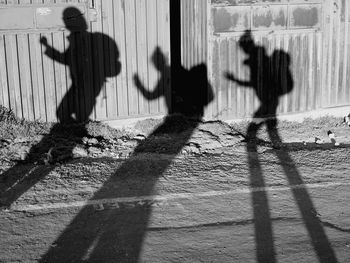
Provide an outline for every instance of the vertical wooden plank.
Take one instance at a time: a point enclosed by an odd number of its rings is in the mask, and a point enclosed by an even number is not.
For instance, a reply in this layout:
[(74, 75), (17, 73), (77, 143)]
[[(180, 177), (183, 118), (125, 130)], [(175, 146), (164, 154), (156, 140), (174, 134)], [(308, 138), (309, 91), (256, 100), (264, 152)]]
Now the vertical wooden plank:
[(314, 91), (315, 89), (314, 82), (315, 84), (314, 80), (316, 76), (317, 68), (317, 64), (315, 60), (315, 54), (317, 54), (317, 50), (314, 49), (315, 45), (315, 38), (314, 34), (310, 34), (310, 40), (308, 41), (309, 59), (305, 65), (309, 70), (308, 78), (306, 83), (307, 91), (307, 101), (306, 110), (311, 110), (314, 108), (315, 100), (315, 95), (316, 95)]
[(5, 38), (6, 51), (8, 72), (8, 82), (10, 98), (10, 104), (11, 108), (14, 112), (19, 118), (23, 118), (22, 106), (21, 103), (20, 81), (18, 64), (17, 45), (17, 39), (16, 35), (6, 35)]
[(126, 51), (125, 28), (125, 10), (124, 1), (120, 0), (116, 0), (114, 3), (114, 17), (115, 35), (115, 39), (117, 46), (119, 49), (120, 55), (121, 71), (117, 77), (117, 85), (118, 113), (119, 117), (123, 117), (128, 116), (128, 92), (127, 79), (126, 56)]
[[(283, 36), (283, 50), (289, 55), (290, 59), (290, 64), (288, 64), (288, 61), (284, 60), (283, 63), (284, 68), (288, 71), (288, 70), (292, 71), (294, 62), (292, 58), (292, 56), (289, 52), (289, 45), (288, 36), (289, 35), (285, 34)], [(288, 110), (288, 98), (289, 94), (285, 94), (283, 97), (282, 102), (281, 101), (283, 108), (282, 112), (287, 114)], [(284, 82), (286, 86), (287, 84), (286, 73), (285, 75), (284, 73)], [(293, 80), (293, 90), (294, 88), (294, 78)], [(293, 77), (293, 72), (291, 72), (290, 73)]]
[[(188, 29), (186, 23), (187, 15), (186, 13), (188, 9), (188, 0), (181, 0), (181, 8), (180, 6), (181, 12), (181, 56), (183, 65), (187, 65), (187, 52), (188, 48), (187, 41)], [(173, 15), (175, 14), (171, 14), (169, 15)]]
[(28, 120), (34, 120), (34, 116), (32, 87), (31, 72), (31, 68), (29, 59), (28, 38), (27, 34), (22, 33), (17, 35), (18, 45), (18, 55), (19, 73), (21, 94), (23, 117)]
[(337, 7), (333, 13), (334, 19), (334, 26), (333, 28), (334, 32), (334, 36), (332, 40), (333, 51), (332, 56), (332, 73), (331, 77), (332, 77), (330, 98), (331, 100), (331, 105), (336, 105), (338, 100), (339, 86), (339, 77), (340, 45), (340, 40), (341, 36), (340, 34), (341, 24), (340, 20), (341, 6), (341, 1), (337, 1)]
[[(136, 29), (135, 18), (136, 13), (135, 10), (135, 1), (125, 1), (125, 16), (126, 38), (126, 50), (127, 58), (126, 65), (127, 69), (128, 89), (129, 113), (130, 116), (134, 115), (135, 117), (139, 112), (138, 90), (133, 80), (133, 76), (137, 71), (137, 58), (135, 50), (136, 50), (136, 36), (135, 27)], [(156, 14), (153, 12), (157, 9), (155, 4), (152, 14), (156, 19)], [(154, 0), (152, 1), (156, 4)], [(155, 36), (156, 38), (156, 31)], [(157, 103), (157, 101), (154, 102)]]
[(42, 54), (42, 48), (40, 42), (40, 34), (34, 33), (29, 35), (29, 50), (30, 54), (31, 72), (32, 76), (31, 77), (33, 85), (33, 96), (34, 112), (34, 116), (35, 120), (47, 121), (46, 115), (45, 96), (44, 97), (45, 92), (44, 88), (43, 71), (42, 56), (46, 56)]
[(163, 30), (164, 30), (162, 34), (163, 36), (163, 47), (165, 51), (167, 68), (168, 71), (166, 73), (164, 87), (165, 91), (165, 95), (169, 100), (170, 101), (172, 100), (171, 85), (171, 60), (170, 33), (170, 0), (164, 0), (163, 5), (164, 5), (163, 10), (163, 26), (164, 24)]
[[(194, 45), (195, 53), (194, 51), (195, 57), (194, 65), (195, 64), (199, 64), (203, 62), (200, 54), (201, 54), (202, 45), (201, 44), (201, 35), (202, 17), (201, 9), (200, 7), (202, 0), (195, 0), (195, 5), (194, 12), (195, 14), (193, 18), (194, 19), (195, 27), (195, 34)], [(227, 56), (226, 58), (226, 63), (227, 61)]]
[(331, 1), (326, 1), (324, 5), (324, 12), (323, 16), (324, 22), (323, 30), (324, 36), (323, 46), (322, 73), (322, 80), (321, 82), (322, 88), (321, 103), (322, 107), (326, 107), (329, 103), (328, 100), (329, 96), (330, 76), (331, 69), (330, 65), (331, 53), (332, 44), (331, 46), (331, 40), (333, 36), (333, 30), (331, 30), (333, 23), (332, 8)]
[(348, 19), (349, 15), (349, 1), (342, 1), (342, 15), (341, 19), (342, 25), (342, 47), (341, 58), (343, 62), (341, 66), (340, 78), (341, 78), (340, 82), (341, 90), (340, 95), (342, 104), (346, 104), (350, 102), (350, 98), (346, 97), (346, 90), (349, 86), (347, 84), (346, 77), (347, 79), (346, 73), (347, 75), (348, 62), (349, 58), (348, 57), (349, 52), (348, 49), (348, 41), (349, 33), (348, 35), (349, 27), (349, 23)]
[[(205, 110), (205, 115), (204, 115), (206, 119), (213, 119), (213, 102), (215, 101), (214, 86), (215, 88), (214, 79), (213, 75), (214, 77), (213, 62), (212, 64), (213, 58), (213, 49), (212, 49), (214, 41), (211, 33), (212, 29), (212, 23), (211, 19), (207, 19), (205, 27), (207, 31), (206, 34), (206, 40), (208, 43), (209, 48), (206, 54), (206, 61), (208, 68), (208, 79), (210, 82), (212, 90), (214, 97), (212, 101), (208, 104)], [(207, 17), (211, 17), (207, 15), (211, 13), (211, 7), (210, 0), (206, 0), (205, 12)], [(232, 103), (235, 104), (235, 100), (232, 100)], [(233, 90), (232, 82), (229, 83), (231, 83), (231, 87)], [(230, 56), (230, 62), (232, 56)]]
[(93, 120), (96, 118), (95, 113), (95, 97), (93, 81), (93, 53), (95, 52), (92, 48), (93, 34), (90, 32), (86, 32), (83, 36), (83, 43), (84, 49), (83, 48), (84, 69), (84, 80), (85, 94), (85, 98), (86, 118), (89, 119)]
[(298, 109), (298, 99), (300, 91), (300, 85), (301, 79), (300, 74), (302, 74), (302, 72), (300, 66), (300, 55), (302, 55), (299, 51), (301, 50), (300, 41), (300, 35), (296, 34), (293, 34), (292, 39), (291, 46), (292, 44), (292, 51), (294, 62), (294, 66), (293, 70), (295, 74), (293, 77), (295, 81), (295, 85), (292, 91), (291, 92), (291, 105), (290, 112), (296, 112)]
[[(169, 0), (157, 0), (157, 9), (158, 7), (157, 16), (157, 39), (158, 45), (161, 49), (168, 65), (169, 61), (170, 51), (169, 46), (170, 46), (169, 42), (170, 38), (169, 34), (170, 30), (170, 26), (168, 17), (169, 13), (168, 14), (169, 8)], [(169, 96), (170, 94), (168, 87), (168, 85), (170, 82), (169, 78), (170, 78), (168, 70), (167, 65), (163, 65), (162, 71), (160, 73), (158, 78), (162, 80), (161, 87), (161, 91), (163, 95), (158, 99), (159, 105), (159, 112), (166, 113), (168, 110), (166, 104), (166, 96)], [(163, 62), (159, 61), (161, 63), (165, 63)]]
[[(237, 84), (236, 83), (237, 95), (237, 116), (238, 118), (242, 118), (244, 113), (243, 106), (244, 108), (244, 88), (243, 88)], [(241, 49), (238, 44), (237, 48), (237, 54), (236, 58), (234, 58), (235, 63), (239, 64), (240, 65), (237, 69), (237, 70), (234, 74), (238, 79), (242, 79), (244, 72), (243, 74), (244, 69), (243, 68), (242, 63), (244, 59), (243, 51)], [(234, 38), (237, 43), (239, 43), (238, 38)]]
[[(187, 9), (187, 15), (186, 22), (187, 22), (188, 34), (187, 38), (189, 50), (188, 48), (188, 62), (186, 66), (188, 69), (192, 67), (194, 63), (193, 62), (194, 58), (193, 60), (194, 53), (193, 42), (192, 40), (194, 36), (195, 32), (194, 33), (193, 23), (192, 21), (194, 17), (194, 0), (189, 0), (189, 6)], [(220, 111), (220, 106), (218, 110)]]
[[(220, 87), (220, 78), (217, 74), (217, 70), (213, 70), (212, 75), (213, 87), (213, 91), (215, 98), (212, 103), (211, 108), (211, 113), (213, 118), (217, 118), (218, 110), (218, 95), (217, 97), (218, 91), (218, 87)], [(215, 39), (212, 43), (212, 62), (211, 64), (213, 69), (215, 69), (219, 68), (220, 64), (219, 57), (219, 41)]]
[[(254, 95), (255, 100), (254, 101), (254, 111), (252, 115), (253, 117), (255, 112), (261, 105), (261, 102), (259, 98), (260, 94), (262, 94), (263, 90), (263, 83), (262, 78), (264, 71), (264, 53), (262, 49), (260, 49), (257, 55), (257, 65), (258, 69), (257, 70), (258, 74), (257, 79), (257, 87), (256, 91)], [(261, 36), (257, 36), (255, 39), (257, 45), (262, 46), (263, 44), (263, 37)]]
[(317, 36), (315, 44), (315, 48), (317, 49), (316, 56), (317, 65), (316, 63), (317, 71), (315, 79), (315, 94), (316, 100), (314, 105), (315, 109), (323, 107), (322, 106), (323, 89), (322, 82), (322, 72), (323, 70), (322, 65), (324, 57), (323, 52), (323, 39), (324, 37), (322, 33), (319, 33), (315, 36)]
[(74, 35), (74, 42), (70, 43), (74, 45), (75, 51), (71, 54), (76, 57), (72, 58), (76, 64), (72, 67), (76, 72), (76, 80), (75, 87), (76, 85), (75, 102), (75, 107), (78, 121), (83, 121), (87, 120), (87, 115), (85, 101), (86, 93), (85, 95), (86, 90), (86, 86), (84, 86), (85, 82), (85, 68), (84, 53), (83, 32), (75, 32)]
[[(106, 93), (105, 84), (103, 83), (103, 79), (105, 75), (104, 68), (104, 59), (102, 34), (93, 34), (92, 44), (93, 56), (92, 58), (93, 62), (93, 73), (94, 93), (96, 94), (95, 103), (95, 109), (96, 119), (102, 120), (107, 118), (107, 113), (106, 108), (107, 110), (106, 99)], [(92, 32), (96, 33), (97, 32), (101, 32), (103, 28), (102, 25), (102, 0), (95, 0), (95, 3), (98, 14), (101, 14), (98, 18), (97, 22), (91, 23)]]
[[(56, 108), (57, 111), (60, 104), (62, 106), (60, 107), (63, 112), (59, 112), (58, 115), (62, 117), (67, 118), (67, 114), (69, 110), (68, 107), (68, 101), (66, 100), (62, 101), (62, 100), (65, 95), (67, 91), (66, 74), (66, 65), (61, 63), (57, 61), (58, 59), (59, 58), (55, 58), (53, 62), (54, 62), (55, 81), (56, 87), (57, 109)], [(54, 48), (61, 53), (65, 53), (64, 37), (63, 33), (59, 32), (54, 32), (53, 34), (53, 38)]]
[[(56, 79), (56, 85), (57, 91), (56, 89), (57, 103), (56, 113), (62, 118), (64, 119), (60, 121), (64, 121), (69, 120), (71, 112), (74, 108), (73, 107), (74, 103), (72, 97), (66, 98), (67, 94), (73, 94), (67, 92), (72, 88), (72, 78), (71, 69), (69, 64), (66, 63), (70, 62), (65, 59), (64, 64), (61, 64), (54, 60), (54, 67)], [(70, 46), (67, 36), (68, 37), (70, 33), (64, 31), (59, 33), (55, 32), (53, 35), (53, 42), (55, 43), (55, 47), (59, 52), (65, 53)], [(67, 0), (55, 0), (55, 3), (67, 3)], [(60, 106), (62, 111), (58, 112)], [(35, 0), (38, 2), (43, 0)]]
[(287, 111), (289, 112), (293, 112), (294, 108), (293, 103), (294, 99), (293, 101), (294, 94), (298, 88), (298, 73), (299, 75), (298, 68), (298, 55), (297, 57), (298, 52), (296, 53), (295, 47), (297, 44), (296, 39), (295, 41), (295, 36), (291, 34), (289, 37), (288, 44), (288, 48), (289, 46), (288, 52), (291, 56), (292, 64), (292, 68), (291, 66), (292, 72), (293, 72), (292, 77), (294, 81), (294, 85), (293, 89), (288, 95), (288, 106)]
[(309, 69), (307, 66), (307, 60), (311, 54), (309, 52), (307, 44), (309, 34), (305, 33), (301, 38), (301, 48), (302, 52), (305, 52), (303, 56), (300, 56), (300, 65), (299, 65), (303, 70), (300, 75), (301, 81), (300, 92), (298, 98), (298, 108), (297, 110), (298, 112), (306, 110), (305, 109), (307, 93), (307, 89), (306, 89)]
[[(74, 103), (74, 98), (72, 97), (73, 91), (73, 83), (72, 74), (73, 66), (75, 66), (75, 63), (72, 56), (72, 52), (74, 51), (74, 41), (69, 41), (69, 38), (70, 32), (65, 32), (65, 31), (61, 34), (63, 34), (63, 44), (65, 52), (69, 52), (66, 56), (65, 60), (67, 60), (65, 66), (65, 74), (66, 78), (65, 80), (66, 84), (64, 92), (64, 95), (69, 97), (66, 98), (64, 104), (66, 104), (66, 111), (64, 114), (64, 118), (71, 118), (70, 114), (74, 111), (75, 101)], [(69, 96), (68, 94), (70, 91)]]
[[(347, 87), (345, 91), (345, 96), (347, 100), (347, 104), (348, 103), (350, 102), (350, 87), (349, 89), (350, 85), (350, 66), (348, 66), (346, 70), (346, 87)], [(348, 29), (347, 47), (348, 51), (350, 48), (350, 26)]]
[[(137, 44), (136, 48), (137, 52), (137, 75), (142, 83), (146, 85), (145, 89), (149, 89), (148, 84), (148, 65), (147, 42), (147, 27), (146, 8), (146, 4), (147, 0), (135, 0), (136, 16), (136, 36)], [(145, 115), (149, 114), (149, 101), (143, 96), (141, 92), (139, 92), (139, 101), (140, 113)]]
[[(225, 110), (226, 110), (228, 106), (227, 102), (227, 98), (228, 80), (225, 78), (220, 74), (217, 76), (221, 81), (220, 86), (218, 86), (218, 94), (217, 92), (218, 100), (218, 117), (221, 118), (225, 116)], [(220, 49), (219, 58), (219, 72), (223, 72), (227, 71), (227, 63), (228, 65), (227, 58), (228, 43), (227, 38), (221, 41), (220, 44), (219, 51)]]
[[(155, 14), (155, 10), (157, 10), (157, 0), (146, 0), (147, 18), (147, 31), (148, 41), (147, 48), (148, 58), (153, 58), (152, 57), (157, 46), (158, 45), (157, 40), (157, 14)], [(152, 92), (157, 85), (159, 80), (158, 77), (158, 72), (156, 69), (154, 64), (151, 59), (148, 59), (148, 86)], [(158, 105), (158, 100), (153, 100), (148, 103), (150, 103), (150, 113), (155, 114), (159, 112)], [(154, 94), (157, 96), (160, 94)], [(130, 60), (130, 58), (127, 59)], [(129, 66), (128, 69), (129, 71)], [(129, 91), (130, 93), (130, 88)]]
[[(114, 63), (117, 51), (112, 44), (114, 43), (108, 43), (107, 44), (105, 40), (103, 44), (104, 46), (104, 60), (105, 70), (106, 76), (110, 76), (106, 78), (105, 88), (106, 86), (107, 118), (110, 119), (115, 119), (118, 115), (117, 87), (116, 78), (115, 76), (111, 76), (110, 72), (115, 71), (115, 67)], [(104, 0), (102, 6), (102, 22), (103, 30), (104, 34), (108, 36), (114, 42), (113, 7), (113, 0)], [(107, 40), (107, 38), (104, 39)]]
[[(345, 80), (346, 86), (345, 92), (346, 102), (349, 103), (350, 103), (350, 67), (349, 62), (350, 64), (349, 58), (349, 54), (347, 57), (346, 55), (348, 65), (346, 69), (345, 74), (346, 82)], [(350, 28), (349, 24), (350, 22), (348, 19), (350, 16), (350, 5), (347, 0), (346, 11), (347, 15), (346, 18), (347, 18), (346, 22), (347, 26), (346, 25), (347, 30), (346, 47), (347, 50), (350, 50)]]
[[(275, 67), (274, 71), (277, 73), (278, 79), (279, 84), (282, 85), (283, 81), (283, 70), (285, 69), (284, 67), (283, 60), (284, 56), (282, 55), (278, 57), (278, 58), (275, 62), (274, 68)], [(276, 42), (275, 51), (284, 51), (283, 48), (283, 35), (279, 34), (276, 37)], [(277, 115), (280, 115), (283, 111), (283, 107), (282, 103), (283, 101), (282, 97), (279, 97), (277, 111), (276, 110)], [(280, 86), (280, 88), (283, 88), (283, 86)]]
[[(235, 97), (233, 97), (233, 95), (235, 92), (233, 89), (233, 85), (232, 81), (228, 80), (227, 87), (227, 101), (228, 105), (227, 114), (227, 118), (231, 117), (234, 114), (235, 110)], [(231, 73), (234, 72), (234, 63), (232, 63), (233, 53), (234, 48), (233, 45), (232, 39), (229, 38), (227, 41), (228, 42), (227, 59), (227, 68), (225, 72), (222, 72), (222, 78), (224, 78), (226, 79), (225, 73), (227, 72)]]
[[(55, 88), (55, 74), (53, 64), (54, 64), (51, 58), (44, 54), (43, 57), (43, 71), (44, 77), (45, 97), (46, 107), (47, 117), (47, 121), (57, 121), (56, 111), (57, 107), (57, 104)], [(47, 38), (48, 42), (48, 45), (53, 46), (52, 35), (51, 33), (43, 33), (42, 36)]]
[(4, 35), (0, 35), (0, 79), (1, 99), (1, 105), (6, 106), (4, 107), (10, 108), (10, 102), (7, 78), (8, 78), (7, 67), (7, 62), (5, 50), (5, 42)]

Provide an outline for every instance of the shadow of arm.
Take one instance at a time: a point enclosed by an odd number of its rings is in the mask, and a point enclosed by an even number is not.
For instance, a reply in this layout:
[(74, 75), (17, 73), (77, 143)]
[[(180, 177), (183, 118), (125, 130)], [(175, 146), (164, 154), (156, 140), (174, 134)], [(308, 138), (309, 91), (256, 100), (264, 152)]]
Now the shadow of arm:
[(152, 100), (157, 98), (161, 96), (162, 94), (160, 93), (161, 89), (161, 86), (159, 81), (156, 87), (153, 91), (148, 91), (142, 83), (138, 76), (136, 75), (134, 75), (134, 82), (137, 88), (147, 100)]
[(245, 81), (237, 79), (232, 73), (226, 72), (225, 75), (225, 77), (229, 80), (237, 83), (238, 85), (246, 87), (250, 87), (254, 85), (253, 84), (251, 81)]
[(40, 43), (46, 48), (45, 55), (46, 55), (53, 60), (54, 60), (62, 64), (67, 64), (65, 58), (65, 53), (62, 53), (58, 51), (49, 45), (45, 36), (40, 39)]

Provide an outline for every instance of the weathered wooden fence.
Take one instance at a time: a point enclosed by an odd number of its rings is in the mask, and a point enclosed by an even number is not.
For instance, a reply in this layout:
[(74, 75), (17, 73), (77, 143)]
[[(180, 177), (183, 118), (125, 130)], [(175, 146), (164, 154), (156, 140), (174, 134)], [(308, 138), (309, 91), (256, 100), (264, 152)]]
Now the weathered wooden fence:
[[(80, 9), (89, 25), (89, 32), (101, 32), (115, 41), (117, 49), (110, 48), (102, 38), (95, 40), (81, 38), (76, 34), (74, 44), (81, 54), (77, 68), (85, 91), (76, 94), (77, 99), (66, 105), (77, 104), (81, 112), (89, 112), (90, 103), (94, 105), (93, 112), (84, 118), (103, 120), (159, 115), (167, 112), (163, 96), (153, 100), (146, 100), (135, 85), (134, 74), (138, 75), (146, 88), (151, 92), (157, 84), (159, 95), (169, 91), (170, 76), (161, 79), (161, 69), (157, 69), (152, 55), (156, 47), (160, 48), (170, 64), (170, 21), (172, 14), (169, 1), (181, 2), (179, 25), (181, 32), (181, 58), (184, 68), (190, 68), (200, 63), (206, 63), (209, 70), (209, 79), (213, 88), (215, 98), (206, 110), (206, 118), (231, 119), (251, 116), (260, 103), (253, 89), (241, 86), (225, 78), (225, 72), (231, 72), (244, 81), (250, 78), (250, 68), (243, 64), (247, 56), (238, 43), (245, 30), (251, 30), (256, 45), (264, 48), (269, 56), (276, 50), (282, 50), (289, 55), (294, 83), (293, 90), (281, 98), (277, 114), (300, 112), (334, 106), (350, 105), (349, 29), (350, 11), (350, 1), (344, 0), (160, 0), (50, 0), (1, 0), (0, 5), (0, 104), (10, 107), (20, 118), (57, 121), (56, 111), (72, 84), (70, 68), (45, 54), (45, 49), (40, 43), (41, 37), (46, 36), (49, 45), (62, 52), (72, 44), (67, 39), (70, 33), (62, 22), (62, 13), (67, 6), (74, 5)], [(100, 92), (98, 87), (112, 63), (111, 54), (119, 55), (121, 70), (117, 76), (107, 77)], [(287, 64), (282, 56), (279, 63)]]
[[(229, 1), (213, 0), (208, 3), (210, 11), (209, 28), (209, 59), (211, 67), (211, 77), (216, 95), (216, 99), (212, 106), (213, 117), (224, 118), (237, 118), (251, 116), (260, 104), (253, 90), (239, 85), (226, 79), (222, 73), (226, 71), (234, 72), (238, 79), (249, 80), (250, 76), (250, 68), (243, 64), (247, 56), (239, 45), (239, 40), (245, 30), (251, 30), (256, 45), (265, 48), (269, 56), (276, 50), (282, 50), (290, 56), (291, 62), (290, 69), (293, 75), (294, 87), (290, 93), (282, 97), (277, 113), (301, 112), (330, 106), (349, 105), (350, 101), (349, 90), (348, 48), (349, 42), (349, 1), (319, 0), (239, 1)], [(264, 61), (259, 61), (259, 66), (264, 65)], [(287, 62), (279, 61), (283, 64)], [(274, 65), (278, 67), (282, 65)]]
[[(152, 90), (158, 83), (160, 71), (155, 68), (155, 62), (150, 59), (156, 47), (160, 47), (166, 58), (170, 61), (169, 22), (169, 0), (35, 0), (2, 0), (0, 4), (0, 104), (10, 108), (15, 112), (17, 116), (32, 120), (57, 121), (56, 111), (59, 106), (69, 112), (73, 112), (69, 107), (75, 107), (74, 113), (81, 115), (79, 119), (86, 119), (111, 120), (121, 118), (162, 114), (167, 111), (164, 101), (162, 97), (150, 101), (144, 98), (135, 85), (134, 77), (136, 73), (146, 88)], [(111, 47), (101, 36), (96, 39), (85, 37), (78, 33), (71, 34), (73, 39), (68, 40), (70, 33), (65, 27), (62, 17), (64, 10), (72, 5), (80, 10), (88, 24), (90, 33), (100, 32), (114, 40), (116, 44), (116, 48)], [(41, 45), (40, 40), (44, 35), (48, 40), (48, 44), (58, 51), (63, 52), (69, 48), (76, 48), (75, 64), (80, 86), (71, 103), (67, 100), (62, 100), (72, 85), (72, 68), (53, 59), (45, 54), (45, 48)], [(121, 64), (121, 72), (116, 76), (107, 77), (100, 92), (98, 86), (107, 75), (106, 71), (112, 66), (110, 56), (117, 56)], [(169, 81), (163, 81), (160, 85), (161, 90), (169, 88)], [(87, 109), (94, 103), (93, 112)], [(87, 112), (88, 116), (83, 115)]]
[[(232, 119), (250, 117), (259, 106), (260, 102), (254, 89), (241, 86), (225, 77), (225, 72), (232, 72), (238, 79), (249, 80), (251, 74), (250, 69), (244, 62), (248, 56), (239, 45), (239, 41), (246, 30), (250, 30), (256, 45), (264, 48), (269, 56), (277, 50), (281, 50), (290, 56), (290, 70), (292, 74), (294, 83), (292, 92), (281, 97), (277, 114), (301, 112), (334, 106), (350, 105), (349, 44), (349, 18), (350, 2), (345, 0), (239, 0), (182, 0), (182, 55), (183, 64), (190, 67), (199, 62), (207, 62), (209, 70), (209, 77), (214, 90), (215, 98), (206, 111), (206, 118)], [(287, 63), (281, 56), (280, 65), (274, 65), (275, 69)], [(258, 68), (265, 64), (261, 57)], [(200, 12), (207, 9), (206, 17)]]

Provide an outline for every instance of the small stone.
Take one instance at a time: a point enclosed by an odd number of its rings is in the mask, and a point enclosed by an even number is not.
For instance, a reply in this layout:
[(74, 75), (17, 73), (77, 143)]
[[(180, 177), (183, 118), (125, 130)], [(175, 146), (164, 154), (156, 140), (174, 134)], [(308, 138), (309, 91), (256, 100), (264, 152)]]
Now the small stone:
[(103, 211), (104, 209), (104, 205), (102, 204), (98, 204), (94, 205), (95, 210), (99, 211)]
[(332, 131), (328, 131), (327, 133), (330, 139), (335, 139), (335, 135)]
[(322, 140), (320, 138), (316, 137), (315, 138), (315, 143), (318, 144), (322, 144)]
[(82, 140), (83, 145), (84, 144), (88, 144), (88, 140), (90, 140), (86, 137), (83, 137)]
[(97, 155), (101, 153), (101, 149), (100, 149), (96, 147), (90, 147), (88, 150), (89, 154), (93, 155)]
[(87, 157), (88, 155), (87, 151), (85, 150), (86, 149), (80, 146), (77, 146), (73, 149), (72, 154), (73, 158), (80, 158)]
[(88, 144), (91, 145), (97, 145), (99, 143), (97, 139), (96, 138), (92, 138), (88, 140)]
[(139, 141), (142, 141), (146, 139), (146, 136), (142, 134), (139, 134), (137, 135), (132, 139)]

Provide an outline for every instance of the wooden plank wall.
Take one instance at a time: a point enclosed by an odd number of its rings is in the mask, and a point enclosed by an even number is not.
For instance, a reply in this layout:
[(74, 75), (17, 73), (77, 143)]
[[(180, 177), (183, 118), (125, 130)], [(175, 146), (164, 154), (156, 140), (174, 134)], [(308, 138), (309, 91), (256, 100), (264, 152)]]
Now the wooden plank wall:
[(182, 0), (181, 3), (181, 47), (182, 63), (185, 68), (189, 69), (192, 67), (201, 63), (207, 63), (207, 52), (208, 48), (207, 29), (207, 0)]
[[(230, 81), (225, 77), (225, 72), (232, 72), (239, 80), (250, 80), (250, 69), (245, 63), (247, 56), (239, 45), (240, 38), (246, 30), (251, 30), (254, 41), (256, 45), (264, 48), (268, 56), (279, 50), (283, 51), (290, 56), (289, 69), (292, 73), (294, 84), (291, 92), (281, 97), (277, 114), (304, 112), (324, 107), (322, 93), (323, 89), (322, 81), (324, 61), (324, 48), (325, 30), (322, 23), (327, 10), (323, 0), (308, 1), (304, 0), (286, 1), (253, 1), (243, 1), (237, 5), (236, 1), (210, 0), (211, 7), (209, 11), (210, 17), (208, 28), (209, 32), (209, 49), (210, 79), (215, 92), (215, 98), (212, 104), (212, 113), (211, 118), (218, 119), (230, 119), (251, 117), (260, 105), (258, 97), (253, 88), (240, 86), (236, 82)], [(287, 64), (286, 57), (281, 57), (278, 63)], [(261, 55), (258, 59), (258, 65), (265, 65)], [(260, 70), (269, 70), (257, 65)], [(278, 68), (282, 65), (275, 65), (274, 68)]]
[[(62, 110), (68, 109), (72, 105), (76, 104), (81, 119), (110, 120), (140, 116), (159, 115), (167, 112), (163, 96), (150, 101), (144, 98), (135, 85), (134, 78), (136, 73), (148, 91), (153, 90), (161, 76), (161, 71), (157, 70), (151, 59), (156, 47), (160, 48), (166, 58), (170, 61), (169, 0), (0, 0), (0, 7), (21, 7), (31, 5), (53, 6), (57, 4), (69, 4), (86, 3), (89, 8), (94, 8), (97, 12), (97, 20), (88, 24), (90, 33), (100, 32), (110, 37), (116, 44), (116, 49), (101, 37), (94, 38), (76, 33), (70, 42), (66, 39), (70, 32), (60, 30), (0, 31), (0, 104), (12, 109), (18, 117), (29, 120), (58, 121), (56, 111), (72, 84), (69, 67), (49, 58), (45, 53), (45, 49), (40, 43), (40, 38), (44, 36), (48, 39), (48, 44), (62, 53), (70, 46), (77, 49), (77, 58), (74, 58), (77, 68), (80, 83), (84, 83), (84, 87), (68, 100), (63, 100)], [(118, 56), (121, 64), (121, 71), (117, 77), (107, 77), (100, 92), (98, 93), (95, 101), (95, 93), (108, 70), (113, 70), (114, 65), (111, 56)], [(160, 95), (168, 88), (170, 81), (164, 79), (160, 85)], [(91, 104), (95, 104), (91, 116), (85, 116)]]
[(324, 53), (324, 66), (322, 82), (324, 82), (322, 98), (322, 103), (324, 107), (341, 106), (350, 104), (350, 30), (349, 26), (350, 18), (350, 2), (347, 0), (335, 0), (327, 2), (327, 8), (329, 12), (325, 19), (325, 30)]
[[(210, 79), (209, 73), (211, 65), (208, 64), (208, 50), (209, 46), (208, 37), (208, 25), (210, 17), (208, 17), (208, 8), (210, 5), (207, 0), (181, 0), (181, 61), (183, 67), (189, 70), (193, 67), (200, 64), (205, 64), (207, 68), (208, 80)], [(212, 114), (212, 104), (210, 103), (204, 108), (204, 117), (207, 119), (211, 118)], [(210, 86), (208, 89), (209, 94), (212, 94), (209, 89), (211, 89), (215, 94), (215, 87), (213, 87), (209, 81)]]
[[(320, 70), (321, 65), (322, 35), (308, 32), (306, 33), (282, 34), (265, 35), (263, 34), (255, 34), (254, 39), (255, 45), (265, 48), (267, 55), (271, 57), (274, 51), (281, 50), (290, 55), (291, 63), (289, 67), (293, 77), (294, 85), (293, 90), (288, 94), (283, 96), (280, 101), (277, 114), (286, 113), (307, 111), (319, 108), (319, 103), (321, 88), (319, 81), (321, 74)], [(241, 86), (236, 83), (225, 78), (224, 73), (231, 72), (240, 80), (250, 80), (250, 69), (244, 64), (247, 57), (239, 45), (240, 36), (233, 37), (222, 37), (216, 38), (212, 43), (212, 86), (215, 87), (215, 99), (213, 103), (213, 118), (226, 119), (250, 117), (259, 108), (260, 103), (253, 89), (248, 87)], [(261, 55), (258, 59), (258, 68), (261, 72), (266, 70), (261, 67), (266, 64)], [(287, 65), (286, 57), (281, 57), (279, 63)], [(274, 69), (280, 66), (275, 64)], [(302, 54), (299, 50), (303, 50)]]

